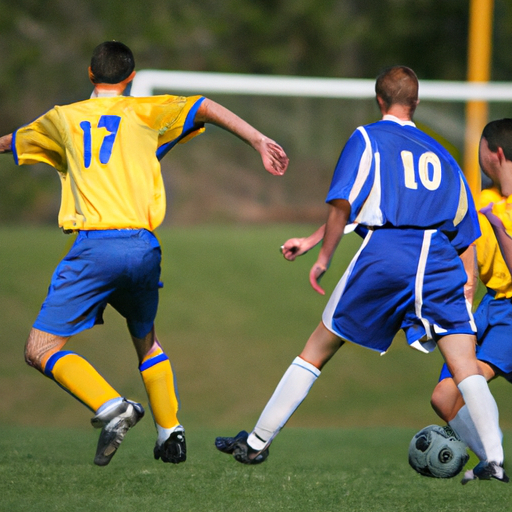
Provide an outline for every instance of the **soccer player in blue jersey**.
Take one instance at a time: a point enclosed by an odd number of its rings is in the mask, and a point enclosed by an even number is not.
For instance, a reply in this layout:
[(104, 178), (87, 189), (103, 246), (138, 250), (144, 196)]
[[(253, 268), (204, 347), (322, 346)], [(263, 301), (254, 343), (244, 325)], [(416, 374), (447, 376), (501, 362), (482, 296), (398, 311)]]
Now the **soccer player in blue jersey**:
[(239, 137), (259, 152), (265, 169), (273, 175), (282, 175), (287, 170), (288, 158), (280, 146), (224, 107), (202, 96), (185, 97), (166, 95), (145, 98), (125, 97), (123, 91), (136, 74), (132, 51), (120, 42), (108, 41), (95, 48), (88, 73), (95, 89), (90, 99), (69, 105), (58, 106), (12, 134), (0, 137), (0, 152), (12, 152), (17, 164), (47, 163), (58, 171), (63, 186), (58, 224), (66, 232), (77, 233), (76, 241), (53, 275), (47, 296), (27, 340), (25, 354), (26, 362), (54, 381), (93, 411), (92, 425), (101, 430), (94, 462), (101, 467), (109, 463), (129, 429), (143, 417), (143, 405), (122, 397), (80, 354), (63, 349), (71, 336), (102, 322), (103, 311), (109, 303), (125, 318), (139, 361), (139, 368), (148, 396), (158, 435), (154, 451), (155, 459), (173, 463), (185, 462), (186, 456), (185, 432), (177, 417), (178, 400), (171, 363), (155, 336), (154, 323), (158, 304), (161, 252), (159, 243), (153, 232), (163, 221), (166, 207), (165, 194), (159, 159), (177, 143), (185, 142), (204, 130), (205, 123), (213, 123)]
[[(478, 216), (482, 234), (468, 250), (463, 259), (468, 277), (466, 288), (466, 298), (472, 304), (479, 277), (487, 290), (480, 302), (474, 316), (477, 329), (477, 357), (482, 373), (489, 382), (500, 375), (512, 383), (512, 302), (512, 276), (501, 251), (491, 223), (484, 214), (492, 215), (492, 222), (497, 225), (499, 233), (504, 232), (504, 225), (510, 225), (510, 204), (512, 200), (512, 119), (500, 119), (489, 122), (483, 130), (479, 148), (479, 157), (481, 169), (493, 182), (492, 187), (481, 192), (477, 206), (482, 209)], [(432, 395), (431, 402), (436, 413), (449, 424), (481, 460), (485, 461), (485, 452), (481, 444), (461, 395), (448, 369), (445, 364), (442, 369), (439, 381)], [(474, 479), (474, 470), (468, 470), (464, 476), (463, 483)]]
[(418, 103), (418, 81), (414, 72), (407, 67), (397, 66), (384, 70), (376, 79), (376, 98), (383, 117), (380, 121), (357, 129), (347, 142), (338, 161), (327, 197), (328, 209), (327, 223), (309, 237), (289, 240), (281, 247), (285, 258), (292, 260), (306, 252), (323, 240), (317, 260), (310, 270), (310, 283), (315, 290), (323, 294), (318, 281), (326, 271), (348, 223), (356, 223), (369, 231), (362, 245), (328, 301), (321, 321), (298, 356), (287, 370), (251, 433), (241, 431), (236, 437), (218, 437), (216, 447), (244, 464), (257, 464), (267, 459), (269, 445), (308, 393), (323, 367), (347, 340), (385, 354), (398, 330), (403, 329), (410, 345), (425, 351), (439, 347), (463, 396), (485, 450), (487, 462), (480, 472), (503, 480), (503, 455), (496, 403), (480, 370), (475, 355), (474, 320), (464, 297), (465, 271), (459, 256), (480, 234), (476, 212), (468, 186), (459, 167), (447, 151), (434, 140), (415, 127), (412, 118)]

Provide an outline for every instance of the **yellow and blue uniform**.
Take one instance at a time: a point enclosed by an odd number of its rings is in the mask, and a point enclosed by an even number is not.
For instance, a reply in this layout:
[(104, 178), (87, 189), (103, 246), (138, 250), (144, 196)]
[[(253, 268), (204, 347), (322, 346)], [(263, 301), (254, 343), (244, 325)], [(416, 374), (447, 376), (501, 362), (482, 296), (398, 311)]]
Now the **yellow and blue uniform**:
[(62, 190), (59, 224), (65, 231), (79, 231), (75, 244), (54, 272), (48, 294), (34, 325), (37, 329), (60, 336), (71, 336), (102, 321), (102, 312), (109, 303), (125, 317), (132, 335), (141, 339), (151, 330), (157, 309), (161, 254), (158, 242), (151, 232), (162, 223), (166, 207), (165, 192), (157, 153), (191, 137), (205, 129), (194, 123), (195, 115), (204, 98), (200, 96), (184, 97), (166, 95), (146, 98), (122, 97), (99, 97), (64, 106), (57, 106), (31, 123), (17, 130), (12, 143), (15, 161), (20, 165), (43, 162), (53, 166), (61, 176)]
[[(491, 365), (498, 374), (504, 376), (507, 380), (512, 381), (512, 341), (510, 333), (512, 332), (512, 277), (502, 255), (491, 225), (485, 215), (479, 213), (479, 221), (482, 234), (475, 242), (477, 261), (480, 279), (487, 289), (474, 314), (475, 323), (477, 328), (477, 358)], [(477, 202), (479, 210), (492, 202), (498, 207), (493, 209), (493, 213), (500, 217), (504, 224), (510, 228), (511, 224), (506, 212), (506, 202), (496, 188), (482, 190)], [(451, 377), (450, 373), (444, 364), (439, 380)]]
[[(496, 238), (491, 225), (485, 216), (479, 213), (479, 222), (482, 235), (475, 242), (479, 274), (481, 281), (486, 287), (494, 292), (496, 299), (507, 298), (512, 298), (512, 281), (510, 272), (503, 258)], [(496, 188), (490, 188), (482, 191), (478, 200), (478, 210), (494, 202), (496, 206), (505, 205), (503, 198)], [(504, 209), (494, 207), (493, 212), (501, 218), (505, 226), (511, 226)]]
[(65, 231), (133, 228), (155, 230), (163, 221), (166, 207), (165, 192), (157, 152), (189, 139), (205, 128), (194, 125), (194, 114), (204, 98), (198, 97), (165, 96), (139, 98), (118, 96), (93, 98), (66, 106), (57, 106), (31, 123), (19, 129), (14, 133), (12, 147), (17, 164), (47, 163), (58, 171), (62, 184), (62, 196), (58, 223)]
[[(34, 324), (34, 328), (60, 337), (69, 337), (102, 322), (103, 311), (109, 303), (125, 318), (131, 335), (141, 339), (152, 331), (157, 310), (160, 281), (161, 248), (153, 232), (163, 221), (166, 209), (166, 198), (159, 160), (178, 143), (186, 142), (204, 130), (203, 124), (195, 124), (195, 115), (205, 97), (199, 96), (186, 97), (165, 95), (146, 98), (103, 96), (64, 106), (57, 106), (13, 134), (12, 148), (15, 161), (19, 165), (43, 162), (55, 168), (61, 178), (62, 190), (58, 223), (65, 232), (78, 232), (74, 244), (54, 272), (46, 298)], [(82, 356), (61, 349), (42, 362), (44, 373), (95, 412), (121, 396)], [(139, 367), (159, 432), (166, 434), (179, 423), (176, 416), (179, 404), (171, 365), (161, 346), (156, 346), (144, 359)]]

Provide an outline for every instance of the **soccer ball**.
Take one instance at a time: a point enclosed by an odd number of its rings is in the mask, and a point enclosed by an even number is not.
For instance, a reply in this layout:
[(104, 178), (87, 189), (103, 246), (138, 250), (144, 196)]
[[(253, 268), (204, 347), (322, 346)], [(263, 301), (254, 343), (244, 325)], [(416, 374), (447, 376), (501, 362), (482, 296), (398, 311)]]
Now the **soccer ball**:
[(458, 438), (457, 434), (448, 426), (443, 427), (436, 425), (430, 425), (419, 431), (412, 439), (409, 446), (409, 463), (414, 470), (424, 476), (439, 478), (451, 478), (460, 473), (462, 469), (469, 459), (466, 444)]

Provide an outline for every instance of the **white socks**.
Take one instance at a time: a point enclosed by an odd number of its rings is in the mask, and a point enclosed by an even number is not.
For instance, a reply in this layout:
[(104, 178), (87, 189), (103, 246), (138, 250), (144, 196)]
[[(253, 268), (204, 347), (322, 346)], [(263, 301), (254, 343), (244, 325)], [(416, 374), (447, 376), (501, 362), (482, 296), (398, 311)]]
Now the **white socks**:
[(297, 356), (285, 373), (262, 413), (253, 431), (248, 438), (248, 443), (254, 450), (264, 450), (278, 433), (305, 398), (309, 391), (321, 372), (313, 365), (305, 361)]
[(469, 412), (465, 404), (458, 412), (456, 416), (448, 423), (457, 434), (477, 456), (479, 460), (486, 460), (486, 456), (484, 448), (469, 414)]
[(157, 429), (157, 433), (158, 435), (156, 444), (159, 446), (163, 445), (167, 440), (172, 433), (176, 431), (184, 431), (184, 428), (180, 425), (170, 428), (166, 428), (162, 427), (157, 424), (156, 425)]
[[(499, 415), (496, 403), (490, 391), (485, 377), (478, 375), (473, 375), (468, 377), (459, 383), (458, 387), (465, 401), (468, 415), (473, 424), (476, 431), (476, 435), (481, 441), (482, 457), (475, 451), (481, 460), (501, 464), (503, 463), (504, 456), (501, 442), (502, 434), (499, 425)], [(480, 449), (477, 444), (475, 448)], [(454, 429), (459, 432), (457, 427)]]
[[(481, 460), (502, 464), (504, 456), (501, 442), (502, 434), (499, 425), (499, 415), (496, 403), (489, 389), (486, 379), (480, 375), (471, 375), (457, 385), (466, 403), (450, 423), (453, 428)], [(266, 448), (283, 427), (308, 394), (312, 386), (321, 373), (315, 366), (297, 357), (286, 371), (263, 411), (254, 429), (248, 438), (248, 444), (254, 449), (259, 451)]]

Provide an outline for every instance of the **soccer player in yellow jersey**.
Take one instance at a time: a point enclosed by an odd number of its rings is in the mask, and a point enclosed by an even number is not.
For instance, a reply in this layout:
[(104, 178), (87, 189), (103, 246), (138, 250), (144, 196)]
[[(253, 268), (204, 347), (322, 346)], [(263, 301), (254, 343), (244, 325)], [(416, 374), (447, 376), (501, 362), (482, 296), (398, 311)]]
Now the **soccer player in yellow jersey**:
[[(507, 204), (512, 198), (512, 119), (502, 119), (489, 122), (483, 130), (479, 151), (480, 164), (483, 171), (493, 182), (492, 188), (483, 190), (478, 198), (479, 220), (482, 235), (463, 257), (468, 278), (466, 293), (468, 301), (472, 304), (479, 278), (486, 287), (487, 291), (479, 304), (474, 316), (477, 329), (477, 357), (481, 372), (489, 381), (500, 375), (512, 383), (512, 277), (498, 245), (498, 241), (493, 231), (493, 226), (482, 212), (489, 212), (494, 204), (494, 218), (510, 224), (510, 220), (507, 216)], [(437, 414), (449, 424), (474, 452), (480, 460), (485, 460), (485, 453), (476, 435), (475, 430), (461, 395), (445, 365), (442, 369), (440, 379), (432, 395), (432, 405)], [(463, 483), (476, 478), (470, 469), (464, 476)]]
[(205, 123), (212, 123), (236, 135), (260, 153), (265, 170), (274, 175), (284, 175), (289, 160), (280, 146), (224, 107), (202, 96), (185, 97), (166, 95), (143, 98), (128, 97), (121, 95), (135, 75), (133, 53), (121, 42), (109, 41), (95, 47), (89, 69), (94, 91), (90, 99), (69, 105), (55, 107), (34, 121), (10, 134), (0, 137), (0, 152), (12, 152), (17, 165), (45, 162), (56, 169), (61, 179), (62, 191), (59, 225), (64, 231), (78, 233), (75, 242), (54, 273), (47, 296), (27, 340), (25, 354), (26, 362), (53, 380), (93, 411), (92, 425), (101, 429), (94, 463), (101, 466), (109, 463), (126, 434), (144, 415), (143, 405), (122, 397), (81, 355), (63, 349), (71, 336), (102, 322), (102, 314), (108, 303), (125, 318), (139, 361), (139, 367), (148, 396), (158, 435), (154, 451), (155, 459), (178, 464), (187, 458), (184, 430), (177, 418), (178, 402), (171, 365), (155, 335), (154, 322), (157, 310), (160, 273), (161, 249), (153, 231), (162, 223), (166, 208), (165, 195), (159, 159), (177, 143), (186, 141), (203, 131)]

